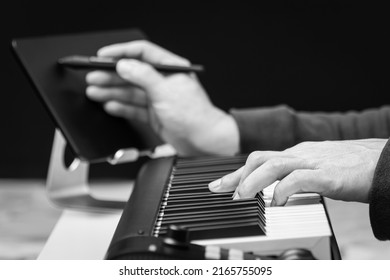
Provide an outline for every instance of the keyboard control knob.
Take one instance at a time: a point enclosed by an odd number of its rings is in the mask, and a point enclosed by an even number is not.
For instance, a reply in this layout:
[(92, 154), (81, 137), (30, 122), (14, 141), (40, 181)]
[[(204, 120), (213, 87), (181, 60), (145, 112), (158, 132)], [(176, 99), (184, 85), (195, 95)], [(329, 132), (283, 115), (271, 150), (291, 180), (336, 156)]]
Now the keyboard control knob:
[(315, 260), (315, 258), (311, 252), (309, 250), (305, 249), (298, 248), (296, 249), (289, 249), (283, 252), (278, 258), (278, 259), (283, 260)]
[(173, 246), (186, 247), (189, 245), (189, 234), (188, 230), (183, 227), (178, 226), (174, 225), (172, 225), (168, 227), (167, 237), (163, 239), (165, 244)]

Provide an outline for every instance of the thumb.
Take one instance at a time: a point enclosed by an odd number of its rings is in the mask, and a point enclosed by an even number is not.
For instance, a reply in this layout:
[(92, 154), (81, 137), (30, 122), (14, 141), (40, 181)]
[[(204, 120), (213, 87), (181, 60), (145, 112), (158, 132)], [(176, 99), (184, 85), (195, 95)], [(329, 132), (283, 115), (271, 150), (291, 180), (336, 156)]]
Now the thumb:
[(164, 76), (156, 70), (149, 64), (142, 62), (138, 60), (130, 59), (122, 59), (117, 62), (116, 70), (119, 76), (138, 87), (142, 88), (147, 91), (151, 89), (164, 80)]

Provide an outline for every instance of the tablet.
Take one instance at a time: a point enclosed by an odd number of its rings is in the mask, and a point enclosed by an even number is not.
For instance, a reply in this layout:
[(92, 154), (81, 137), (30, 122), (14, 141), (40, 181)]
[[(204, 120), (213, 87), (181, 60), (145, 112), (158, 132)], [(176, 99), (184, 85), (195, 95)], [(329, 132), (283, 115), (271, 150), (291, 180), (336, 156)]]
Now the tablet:
[(61, 131), (74, 154), (81, 159), (90, 162), (102, 162), (113, 155), (120, 149), (135, 148), (142, 150), (152, 148), (162, 143), (161, 139), (156, 135), (148, 125), (134, 121), (128, 121), (121, 118), (111, 116), (106, 113), (100, 103), (92, 101), (86, 97), (85, 92), (86, 87), (85, 76), (89, 70), (71, 69), (62, 67), (57, 64), (57, 59), (70, 55), (86, 55), (91, 56), (95, 55), (99, 48), (107, 45), (134, 40), (146, 39), (146, 35), (140, 29), (123, 29), (119, 30), (105, 30), (107, 31), (22, 38), (16, 38), (12, 40), (12, 46), (13, 52), (36, 91), (37, 95), (46, 108), (57, 128)]

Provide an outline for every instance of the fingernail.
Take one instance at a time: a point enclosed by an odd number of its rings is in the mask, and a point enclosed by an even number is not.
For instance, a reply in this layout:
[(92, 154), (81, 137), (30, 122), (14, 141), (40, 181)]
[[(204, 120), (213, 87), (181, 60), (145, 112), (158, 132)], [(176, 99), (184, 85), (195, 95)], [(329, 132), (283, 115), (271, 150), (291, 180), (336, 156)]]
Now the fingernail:
[(116, 70), (119, 75), (123, 78), (127, 80), (132, 80), (140, 74), (138, 73), (137, 75), (138, 69), (142, 66), (141, 62), (138, 61), (133, 59), (123, 59), (119, 60), (116, 66)]
[(117, 69), (118, 71), (122, 70), (126, 71), (131, 70), (141, 65), (141, 62), (137, 60), (133, 59), (120, 59), (117, 64)]
[(236, 190), (234, 194), (233, 195), (233, 200), (237, 200), (240, 199), (240, 196), (237, 190)]
[(209, 186), (208, 184), (210, 190), (214, 190), (218, 188), (221, 184), (221, 179), (219, 179), (214, 181), (210, 183), (209, 182)]

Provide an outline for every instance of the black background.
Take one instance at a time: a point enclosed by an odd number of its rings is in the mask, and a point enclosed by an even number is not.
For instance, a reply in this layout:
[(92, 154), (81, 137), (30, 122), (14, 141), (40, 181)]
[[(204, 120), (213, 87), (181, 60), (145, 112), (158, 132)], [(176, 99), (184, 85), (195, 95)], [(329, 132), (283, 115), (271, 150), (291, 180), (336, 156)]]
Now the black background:
[(42, 178), (46, 176), (54, 128), (53, 124), (10, 51), (10, 39), (17, 37), (34, 36), (136, 27), (144, 31), (153, 42), (206, 67), (206, 72), (199, 77), (214, 103), (221, 108), (269, 106), (280, 104), (287, 104), (298, 110), (315, 111), (339, 111), (356, 110), (388, 104), (389, 86), (385, 78), (387, 62), (385, 58), (389, 48), (388, 44), (387, 17), (381, 7), (369, 7), (353, 2), (354, 7), (338, 1), (284, 1), (270, 6), (247, 6), (242, 2), (230, 6), (225, 3), (218, 5), (184, 1), (178, 6), (156, 5), (150, 1), (71, 1), (5, 1), (2, 10), (8, 21), (1, 28), (1, 99), (0, 122), (1, 133), (0, 144), (0, 177)]

